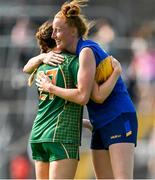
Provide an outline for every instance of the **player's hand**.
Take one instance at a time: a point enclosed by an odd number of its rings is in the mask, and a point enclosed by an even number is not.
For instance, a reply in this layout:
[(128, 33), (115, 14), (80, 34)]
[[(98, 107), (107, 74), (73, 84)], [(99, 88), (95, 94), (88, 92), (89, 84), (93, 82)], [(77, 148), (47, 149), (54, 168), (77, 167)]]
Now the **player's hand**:
[(44, 92), (50, 92), (50, 89), (52, 85), (51, 80), (48, 76), (43, 73), (39, 74), (38, 74), (36, 81), (36, 85), (37, 85), (39, 91)]
[(110, 62), (112, 62), (112, 66), (114, 70), (114, 72), (118, 74), (119, 76), (122, 72), (122, 68), (120, 62), (112, 56), (111, 57), (112, 61)]
[(52, 52), (47, 53), (46, 56), (45, 58), (44, 56), (43, 63), (48, 64), (53, 66), (57, 66), (59, 64), (63, 63), (64, 59), (64, 58), (61, 54), (55, 53), (51, 51)]

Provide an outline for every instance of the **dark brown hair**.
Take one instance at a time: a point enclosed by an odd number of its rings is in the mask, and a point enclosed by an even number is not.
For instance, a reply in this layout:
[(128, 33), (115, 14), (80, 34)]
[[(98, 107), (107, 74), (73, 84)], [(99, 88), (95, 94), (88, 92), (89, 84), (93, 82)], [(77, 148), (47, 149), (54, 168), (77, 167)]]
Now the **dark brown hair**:
[(51, 37), (53, 30), (52, 24), (52, 20), (47, 20), (49, 21), (44, 22), (39, 28), (36, 34), (36, 38), (38, 42), (38, 44), (41, 50), (41, 53), (46, 53), (48, 52), (55, 47), (56, 47), (56, 45), (55, 40), (51, 38)]

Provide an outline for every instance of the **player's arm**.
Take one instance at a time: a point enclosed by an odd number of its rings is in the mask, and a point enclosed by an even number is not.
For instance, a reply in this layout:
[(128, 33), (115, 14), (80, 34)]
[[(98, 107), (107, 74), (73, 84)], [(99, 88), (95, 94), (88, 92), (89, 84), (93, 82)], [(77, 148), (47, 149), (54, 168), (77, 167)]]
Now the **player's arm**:
[(43, 63), (43, 60), (45, 56), (45, 53), (43, 53), (41, 54), (36, 56), (28, 60), (27, 64), (24, 66), (23, 71), (24, 72), (30, 74), (37, 68), (38, 68), (39, 65)]
[(116, 59), (112, 57), (112, 63), (113, 69), (114, 69), (112, 74), (111, 75), (103, 84), (99, 85), (94, 81), (94, 84), (91, 96), (91, 99), (97, 103), (103, 103), (105, 100), (111, 93), (120, 75), (122, 71), (121, 65), (120, 64)]
[(95, 69), (96, 67), (95, 62), (95, 58), (93, 53), (91, 49), (89, 48), (85, 48), (80, 52), (79, 59), (79, 68), (77, 82), (77, 88), (73, 89), (67, 89), (56, 86), (52, 84), (51, 83), (48, 78), (47, 76), (43, 75), (38, 76), (38, 79), (36, 80), (36, 84), (38, 87), (40, 91), (45, 91), (56, 95), (66, 100), (79, 104), (83, 105), (87, 104), (88, 100), (89, 100), (93, 85), (95, 73)]
[(55, 53), (51, 51), (52, 52), (47, 53), (43, 53), (30, 59), (24, 67), (23, 70), (23, 72), (30, 74), (33, 72), (34, 72), (34, 70), (38, 68), (39, 65), (43, 63), (48, 64), (54, 66), (56, 66), (64, 61), (64, 57), (60, 54)]

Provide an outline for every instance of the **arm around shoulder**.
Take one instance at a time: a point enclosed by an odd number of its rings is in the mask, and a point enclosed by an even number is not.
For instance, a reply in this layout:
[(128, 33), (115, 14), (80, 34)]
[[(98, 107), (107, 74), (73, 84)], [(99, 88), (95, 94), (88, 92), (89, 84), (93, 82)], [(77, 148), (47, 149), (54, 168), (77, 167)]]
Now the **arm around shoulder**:
[(36, 68), (38, 68), (39, 65), (42, 64), (43, 60), (45, 56), (45, 53), (43, 53), (39, 55), (34, 57), (29, 60), (28, 61), (26, 65), (24, 66), (23, 71), (25, 73), (31, 74)]
[(79, 68), (77, 78), (77, 88), (75, 89), (67, 89), (56, 86), (55, 85), (51, 85), (49, 89), (49, 92), (54, 94), (64, 99), (78, 104), (85, 105), (87, 104), (90, 98), (90, 95), (92, 90), (94, 79), (96, 67), (94, 54), (90, 48), (85, 48), (80, 52), (79, 59)]
[(42, 75), (43, 77), (38, 76), (39, 80), (37, 82), (37, 86), (41, 89), (39, 90), (45, 91), (60, 97), (66, 100), (82, 105), (84, 105), (88, 103), (92, 89), (94, 80), (96, 66), (95, 62), (95, 58), (93, 53), (91, 49), (87, 48), (85, 48), (80, 52), (79, 61), (79, 68), (77, 76), (77, 88), (71, 89), (67, 89), (56, 86), (50, 83), (49, 79), (45, 76), (47, 75)]
[(120, 75), (122, 71), (121, 64), (116, 59), (112, 57), (112, 63), (113, 69), (114, 69), (112, 74), (105, 82), (100, 85), (99, 85), (95, 82), (94, 81), (93, 91), (92, 89), (91, 99), (95, 102), (100, 104), (104, 102), (111, 93), (115, 86)]

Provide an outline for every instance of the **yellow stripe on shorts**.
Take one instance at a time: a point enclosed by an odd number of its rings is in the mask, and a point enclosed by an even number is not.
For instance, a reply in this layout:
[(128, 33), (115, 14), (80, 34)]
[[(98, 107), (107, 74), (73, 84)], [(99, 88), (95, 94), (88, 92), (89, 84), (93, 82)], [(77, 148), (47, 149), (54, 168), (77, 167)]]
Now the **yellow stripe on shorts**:
[(126, 137), (130, 136), (132, 133), (132, 131), (130, 131), (126, 133)]

